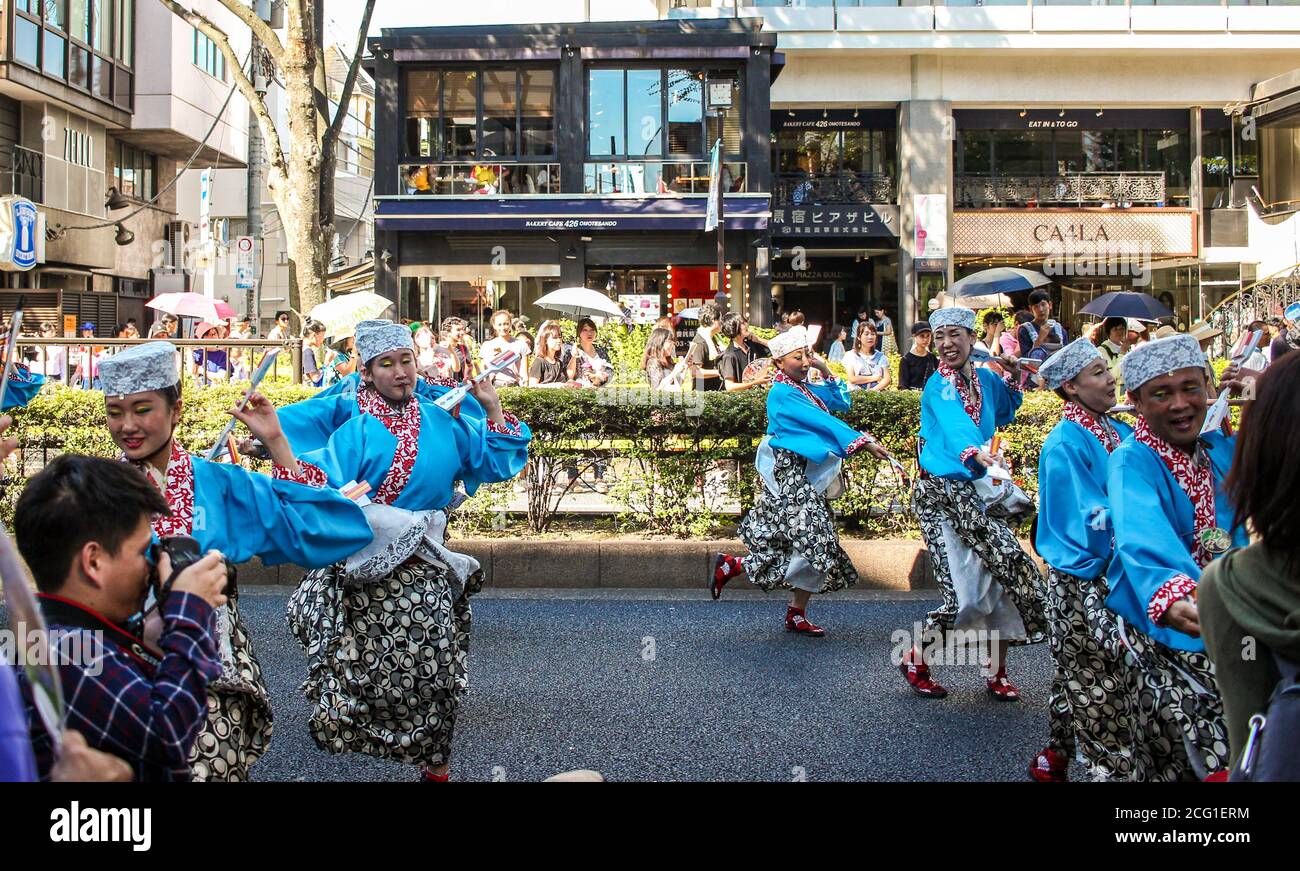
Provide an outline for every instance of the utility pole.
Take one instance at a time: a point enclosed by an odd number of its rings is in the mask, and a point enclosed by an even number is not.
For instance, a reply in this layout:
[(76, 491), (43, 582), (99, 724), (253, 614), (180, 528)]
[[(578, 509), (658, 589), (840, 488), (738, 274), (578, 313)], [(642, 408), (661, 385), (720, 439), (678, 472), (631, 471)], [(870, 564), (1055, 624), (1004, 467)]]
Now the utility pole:
[[(254, 238), (254, 275), (252, 286), (246, 292), (246, 313), (255, 326), (255, 333), (261, 335), (261, 302), (262, 270), (264, 255), (264, 229), (261, 206), (261, 195), (265, 157), (263, 142), (257, 115), (250, 105), (248, 119), (248, 164), (246, 206), (247, 216), (247, 234)], [(251, 55), (252, 61), (251, 79), (258, 94), (266, 94), (268, 85), (262, 60), (263, 49), (259, 39), (253, 34)], [(255, 0), (255, 11), (259, 18), (269, 22), (271, 18), (271, 0)]]

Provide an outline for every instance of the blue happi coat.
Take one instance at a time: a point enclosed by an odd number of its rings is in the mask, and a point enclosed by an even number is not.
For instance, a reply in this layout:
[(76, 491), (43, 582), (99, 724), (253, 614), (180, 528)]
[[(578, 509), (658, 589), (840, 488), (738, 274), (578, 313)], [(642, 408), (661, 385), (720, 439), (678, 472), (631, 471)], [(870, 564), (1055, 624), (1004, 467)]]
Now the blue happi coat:
[(849, 410), (850, 406), (848, 386), (838, 379), (830, 379), (817, 384), (804, 382), (804, 386), (826, 406), (825, 411), (794, 385), (778, 379), (769, 390), (766, 405), (768, 423), (766, 432), (772, 447), (784, 449), (804, 457), (815, 464), (823, 463), (832, 455), (842, 459), (848, 456), (849, 447), (862, 439), (863, 434), (830, 413)]
[[(362, 413), (357, 402), (357, 394), (361, 387), (360, 376), (354, 372), (308, 399), (279, 408), (278, 414), (282, 429), (296, 454), (321, 450), (334, 433), (348, 421)], [(431, 402), (452, 389), (442, 385), (431, 385), (422, 379), (416, 379), (415, 396), (422, 401)], [(466, 395), (459, 407), (459, 414), (486, 421), (486, 413), (473, 395)]]
[[(193, 492), (193, 512), (188, 533), (198, 540), (203, 550), (218, 549), (230, 562), (239, 563), (258, 556), (265, 564), (294, 563), (311, 569), (326, 566), (345, 558), (370, 543), (373, 535), (359, 506), (333, 488), (316, 488), (247, 471), (239, 467), (190, 457)], [(167, 497), (174, 516), (155, 520), (155, 530), (166, 530), (176, 523), (184, 524), (182, 500), (176, 498), (175, 477), (173, 467), (177, 462), (175, 449), (168, 471)], [(185, 532), (183, 527), (172, 531)]]
[(1012, 423), (1023, 400), (1022, 393), (1009, 387), (997, 373), (985, 367), (978, 367), (974, 370), (982, 389), (982, 403), (978, 426), (968, 415), (958, 392), (940, 372), (933, 373), (924, 387), (922, 397), (920, 466), (930, 475), (964, 481), (971, 481), (984, 475), (986, 470), (972, 459), (962, 462), (961, 454), (969, 448), (979, 448), (991, 439), (997, 428)]
[[(1160, 643), (1179, 650), (1198, 652), (1205, 650), (1203, 642), (1168, 627), (1155, 625), (1147, 615), (1147, 606), (1158, 589), (1179, 574), (1198, 581), (1202, 572), (1193, 555), (1196, 546), (1193, 504), (1159, 455), (1150, 447), (1130, 435), (1109, 458), (1108, 489), (1117, 547), (1108, 572), (1111, 591), (1106, 604), (1126, 621)], [(1233, 548), (1249, 544), (1245, 529), (1233, 526), (1233, 511), (1222, 485), (1231, 464), (1236, 439), (1215, 431), (1202, 437), (1210, 457), (1215, 490), (1216, 525), (1230, 533)]]
[(419, 418), (419, 431), (414, 446), (404, 447), (380, 418), (360, 410), (355, 398), (335, 397), (297, 404), (344, 402), (358, 410), (329, 436), (324, 447), (299, 454), (299, 459), (320, 469), (334, 488), (363, 481), (371, 485), (371, 499), (383, 490), (385, 479), (403, 464), (410, 464), (409, 472), (398, 496), (387, 504), (414, 511), (444, 509), (452, 499), (454, 482), (460, 479), (471, 496), (482, 484), (511, 479), (525, 468), (531, 432), (526, 424), (519, 422), (511, 433), (493, 431), (485, 419), (463, 411), (458, 417), (426, 401), (413, 398)]
[[(1113, 552), (1113, 529), (1106, 489), (1110, 455), (1095, 435), (1073, 420), (1062, 420), (1046, 438), (1041, 452), (1038, 471), (1039, 507), (1035, 547), (1046, 563), (1057, 571), (1090, 580), (1104, 574)], [(1132, 434), (1132, 428), (1120, 421), (1110, 420), (1121, 440)]]

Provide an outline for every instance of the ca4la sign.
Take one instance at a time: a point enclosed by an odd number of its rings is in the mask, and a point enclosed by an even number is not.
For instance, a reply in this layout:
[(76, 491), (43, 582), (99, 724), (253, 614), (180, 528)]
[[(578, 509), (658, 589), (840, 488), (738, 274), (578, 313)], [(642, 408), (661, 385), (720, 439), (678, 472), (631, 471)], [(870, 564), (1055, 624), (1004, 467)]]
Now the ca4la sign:
[(30, 200), (19, 196), (0, 196), (0, 269), (7, 271), (28, 271), (44, 259), (44, 217)]

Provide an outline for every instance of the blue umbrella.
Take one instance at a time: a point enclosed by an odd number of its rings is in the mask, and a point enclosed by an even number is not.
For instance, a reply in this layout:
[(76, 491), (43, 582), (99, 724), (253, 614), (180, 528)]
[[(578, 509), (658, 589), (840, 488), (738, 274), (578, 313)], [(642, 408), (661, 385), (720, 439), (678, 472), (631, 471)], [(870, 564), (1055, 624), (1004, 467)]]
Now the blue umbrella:
[(1147, 321), (1153, 321), (1174, 316), (1172, 310), (1149, 294), (1136, 292), (1113, 291), (1104, 294), (1091, 301), (1079, 310), (1079, 314), (1088, 314), (1099, 318), (1116, 317), (1132, 318)]
[(984, 296), (1000, 293), (1013, 293), (1029, 290), (1051, 284), (1052, 280), (1041, 273), (1010, 267), (996, 267), (973, 274), (955, 282), (948, 288), (948, 292), (954, 297), (971, 296)]

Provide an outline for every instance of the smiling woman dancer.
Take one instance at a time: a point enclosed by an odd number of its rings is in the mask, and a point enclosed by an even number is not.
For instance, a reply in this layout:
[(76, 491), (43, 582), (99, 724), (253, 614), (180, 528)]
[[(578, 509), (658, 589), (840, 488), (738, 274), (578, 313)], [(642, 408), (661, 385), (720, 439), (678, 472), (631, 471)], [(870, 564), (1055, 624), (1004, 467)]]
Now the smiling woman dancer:
[[(227, 464), (208, 462), (184, 452), (174, 437), (183, 410), (174, 345), (162, 341), (131, 347), (103, 361), (100, 368), (109, 431), (124, 459), (142, 470), (164, 495), (171, 514), (153, 518), (155, 536), (189, 535), (198, 540), (201, 550), (218, 549), (233, 565), (259, 556), (265, 564), (292, 563), (309, 567), (327, 565), (366, 545), (373, 538), (360, 508), (335, 490), (301, 486)], [(224, 672), (208, 689), (208, 718), (189, 757), (194, 780), (247, 781), (249, 769), (265, 750), (273, 728), (270, 702), (248, 632), (240, 617), (237, 595), (231, 593), (228, 604), (217, 612), (218, 639)], [(233, 413), (263, 442), (279, 465), (297, 468), (292, 449), (280, 430), (275, 409), (264, 397), (254, 392), (245, 410)]]
[[(777, 368), (767, 400), (768, 429), (754, 461), (764, 485), (757, 503), (742, 520), (738, 533), (750, 552), (744, 559), (722, 553), (717, 557), (710, 583), (712, 597), (718, 599), (725, 584), (739, 574), (746, 574), (750, 582), (767, 592), (779, 587), (793, 590), (785, 621), (786, 631), (819, 638), (826, 632), (806, 618), (806, 607), (812, 593), (829, 593), (855, 584), (858, 577), (851, 560), (839, 543), (827, 490), (838, 482), (841, 460), (863, 449), (881, 460), (889, 455), (870, 434), (857, 431), (830, 413), (850, 409), (847, 385), (835, 378), (826, 363), (809, 351), (806, 330), (799, 325), (773, 338), (769, 344)], [(813, 367), (825, 377), (821, 384), (811, 384), (805, 379)]]
[[(473, 394), (486, 417), (455, 415), (414, 396), (418, 380), (411, 332), (400, 324), (373, 320), (357, 327), (356, 342), (363, 384), (353, 401), (360, 412), (346, 418), (321, 449), (302, 455), (300, 478), (344, 488), (361, 481), (372, 487), (365, 510), (376, 541), (338, 564), (309, 573), (289, 601), (289, 621), (295, 636), (308, 652), (309, 670), (303, 689), (314, 708), (309, 727), (317, 745), (331, 753), (359, 752), (421, 766), (424, 781), (447, 781), (455, 716), (467, 679), (471, 611), (468, 599), (483, 583), (477, 562), (443, 547), (446, 513), (456, 479), (472, 494), (480, 484), (508, 480), (524, 469), (531, 434), (527, 426), (502, 410), (495, 388), (486, 380), (475, 385)], [(330, 416), (339, 411), (327, 400), (310, 399), (296, 405), (297, 414)]]
[[(928, 614), (924, 637), (956, 643), (954, 629), (979, 632), (990, 659), (986, 675), (987, 691), (998, 701), (1016, 701), (1020, 694), (1006, 676), (1006, 653), (1010, 645), (1045, 641), (1048, 627), (1043, 611), (1042, 576), (1005, 519), (986, 506), (974, 483), (998, 463), (989, 444), (997, 428), (1011, 423), (1023, 399), (1019, 386), (1019, 368), (1015, 357), (998, 357), (1008, 371), (1003, 377), (986, 367), (974, 367), (970, 355), (976, 339), (974, 310), (944, 307), (929, 318), (940, 363), (923, 388), (920, 439), (920, 473), (913, 492), (913, 504), (943, 597), (942, 607)], [(903, 653), (899, 668), (912, 689), (921, 696), (943, 698), (948, 691), (933, 679), (920, 649), (922, 639), (912, 639), (912, 649)]]
[(1068, 781), (1068, 766), (1077, 751), (1094, 779), (1125, 780), (1132, 776), (1131, 721), (1122, 661), (1116, 656), (1116, 620), (1104, 603), (1109, 590), (1105, 575), (1115, 547), (1106, 492), (1109, 457), (1133, 429), (1108, 415), (1115, 395), (1116, 380), (1100, 350), (1084, 337), (1050, 356), (1038, 371), (1042, 380), (1064, 400), (1062, 419), (1044, 441), (1039, 463), (1039, 515), (1034, 545), (1048, 567), (1047, 606), (1056, 671), (1048, 704), (1050, 743), (1029, 765), (1030, 777), (1039, 783)]

